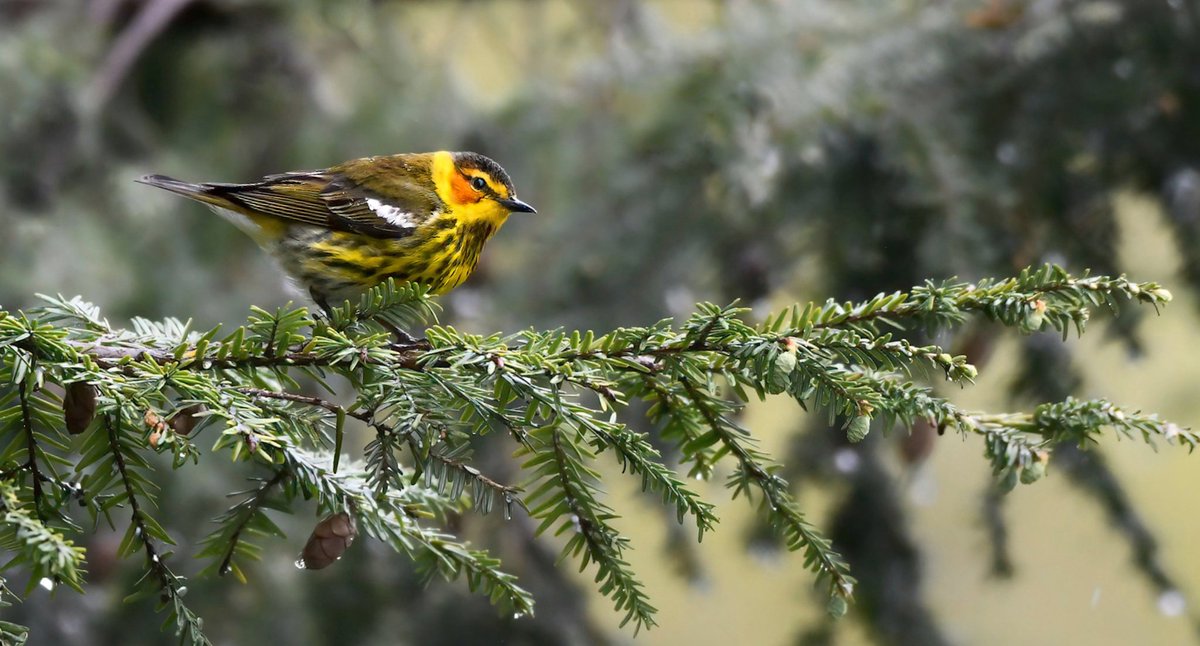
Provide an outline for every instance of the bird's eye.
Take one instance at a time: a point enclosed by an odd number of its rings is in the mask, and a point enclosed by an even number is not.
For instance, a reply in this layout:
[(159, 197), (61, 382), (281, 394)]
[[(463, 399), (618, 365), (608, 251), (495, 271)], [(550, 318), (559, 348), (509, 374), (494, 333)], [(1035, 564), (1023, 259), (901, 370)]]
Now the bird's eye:
[(471, 184), (473, 188), (479, 191), (483, 191), (487, 187), (487, 183), (485, 179), (477, 176), (472, 179)]

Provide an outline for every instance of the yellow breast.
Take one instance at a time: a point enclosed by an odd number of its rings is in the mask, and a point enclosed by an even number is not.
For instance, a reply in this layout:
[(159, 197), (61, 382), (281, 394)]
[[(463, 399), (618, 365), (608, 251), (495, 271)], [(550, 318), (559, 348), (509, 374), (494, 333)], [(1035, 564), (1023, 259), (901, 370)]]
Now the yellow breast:
[(445, 293), (465, 282), (477, 266), (484, 245), (499, 227), (484, 219), (469, 220), (444, 214), (422, 227), (409, 238), (381, 239), (348, 232), (329, 232), (323, 241), (310, 245), (313, 253), (308, 256), (303, 273), (311, 277), (326, 276), (325, 282), (334, 281), (339, 285), (328, 285), (330, 292), (344, 294), (351, 290), (361, 291), (392, 278), (399, 282), (412, 281), (430, 285), (435, 293)]

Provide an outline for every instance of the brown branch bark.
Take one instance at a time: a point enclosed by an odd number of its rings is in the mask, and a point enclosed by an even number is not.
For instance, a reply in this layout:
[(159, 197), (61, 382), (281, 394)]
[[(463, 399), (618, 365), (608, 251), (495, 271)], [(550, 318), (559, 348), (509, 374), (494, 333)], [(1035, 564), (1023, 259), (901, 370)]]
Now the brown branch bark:
[[(75, 341), (68, 341), (78, 352), (89, 355), (104, 369), (119, 368), (124, 360), (150, 361), (159, 365), (177, 364), (183, 369), (202, 370), (296, 366), (331, 366), (334, 361), (316, 354), (303, 352), (289, 352), (279, 356), (252, 356), (244, 358), (208, 359), (193, 362), (188, 356), (178, 360), (174, 354), (163, 350), (141, 346), (124, 346), (104, 345)], [(416, 348), (407, 348), (401, 354), (400, 361), (391, 365), (412, 370), (418, 369)], [(365, 355), (360, 357), (362, 362), (375, 365), (385, 365)]]

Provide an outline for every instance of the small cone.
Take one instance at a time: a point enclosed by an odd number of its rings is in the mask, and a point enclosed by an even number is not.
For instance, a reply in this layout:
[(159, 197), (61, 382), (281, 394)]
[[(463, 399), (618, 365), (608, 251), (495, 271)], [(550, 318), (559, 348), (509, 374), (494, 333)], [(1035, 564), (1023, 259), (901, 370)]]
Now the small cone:
[(330, 516), (321, 521), (314, 529), (301, 554), (300, 562), (305, 569), (323, 569), (340, 558), (356, 537), (357, 531), (354, 519), (344, 511)]
[(66, 386), (63, 401), (64, 419), (68, 432), (73, 435), (80, 434), (86, 430), (94, 417), (96, 406), (96, 390), (94, 386), (85, 382), (73, 382)]
[(204, 404), (194, 404), (182, 409), (174, 415), (169, 418), (168, 423), (175, 432), (182, 435), (189, 435), (195, 427), (203, 418), (196, 416), (207, 410)]

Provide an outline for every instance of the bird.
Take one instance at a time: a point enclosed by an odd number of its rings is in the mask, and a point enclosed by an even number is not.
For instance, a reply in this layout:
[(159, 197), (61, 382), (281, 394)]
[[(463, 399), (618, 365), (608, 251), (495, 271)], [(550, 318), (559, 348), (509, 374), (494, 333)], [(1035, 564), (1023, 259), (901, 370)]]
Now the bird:
[(426, 153), (403, 153), (354, 159), (321, 170), (277, 173), (251, 183), (189, 183), (162, 175), (145, 175), (136, 181), (202, 202), (246, 232), (272, 256), (327, 314), (332, 304), (359, 297), (364, 291), (389, 279), (427, 284), (431, 293), (443, 294), (461, 285), (474, 271), (485, 243), (499, 230), (512, 212), (537, 213), (535, 208), (517, 198), (510, 176), (497, 162), (479, 153), (441, 151)]

